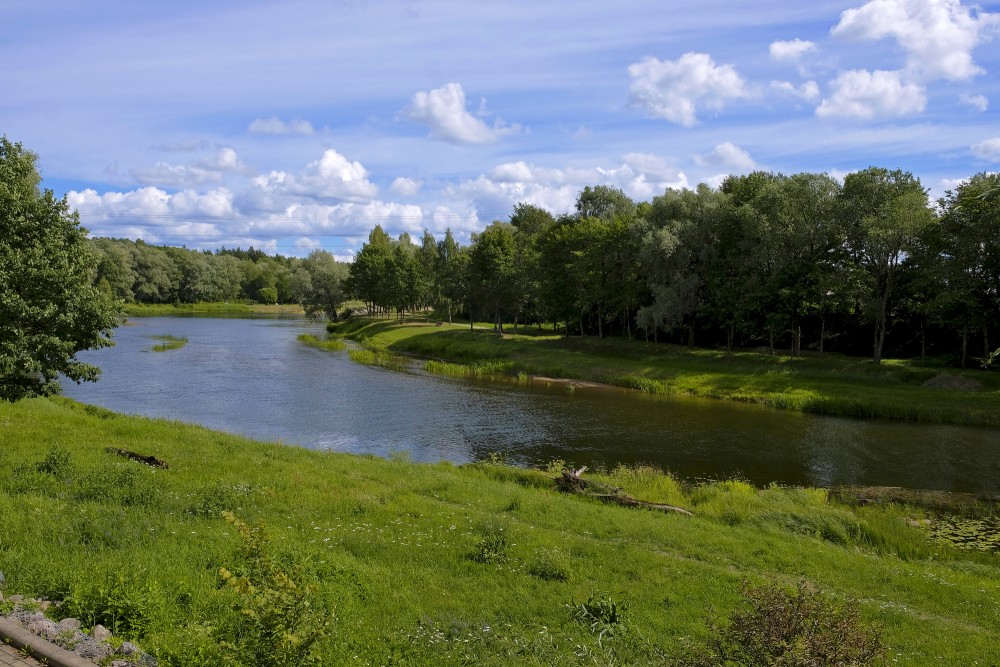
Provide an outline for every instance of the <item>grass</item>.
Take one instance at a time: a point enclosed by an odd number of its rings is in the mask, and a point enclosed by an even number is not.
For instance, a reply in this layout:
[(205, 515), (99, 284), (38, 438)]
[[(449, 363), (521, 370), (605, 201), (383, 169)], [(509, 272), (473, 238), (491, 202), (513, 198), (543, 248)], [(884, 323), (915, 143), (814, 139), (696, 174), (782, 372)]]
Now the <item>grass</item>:
[(941, 372), (941, 367), (905, 360), (887, 360), (878, 366), (867, 360), (833, 354), (796, 357), (742, 351), (733, 353), (635, 341), (529, 333), (499, 335), (487, 330), (470, 331), (468, 325), (439, 325), (416, 319), (401, 324), (387, 320), (356, 318), (331, 326), (338, 333), (395, 353), (406, 353), (428, 358), (429, 371), (455, 375), (528, 375), (598, 382), (653, 394), (682, 395), (738, 401), (770, 407), (830, 415), (866, 418), (885, 418), (1000, 427), (1000, 372), (952, 369), (948, 372), (977, 380), (983, 388), (979, 391), (928, 388), (921, 385)]
[(340, 351), (346, 348), (346, 344), (342, 339), (330, 337), (323, 339), (311, 334), (301, 334), (296, 337), (299, 341), (308, 346), (329, 351)]
[[(3, 592), (42, 596), (64, 602), (54, 613), (102, 623), (154, 653), (163, 667), (223, 664), (224, 644), (246, 647), (259, 636), (247, 609), (267, 621), (269, 605), (287, 601), (316, 628), (317, 616), (329, 625), (314, 647), (321, 665), (513, 665), (665, 664), (685, 640), (700, 643), (708, 637), (706, 621), (738, 608), (741, 585), (775, 581), (792, 589), (803, 579), (830, 599), (858, 606), (864, 624), (881, 627), (891, 665), (985, 665), (1000, 634), (1000, 557), (994, 552), (951, 548), (920, 526), (935, 513), (892, 502), (854, 506), (832, 500), (825, 490), (772, 487), (757, 489), (737, 480), (690, 487), (651, 468), (621, 468), (593, 478), (622, 488), (634, 497), (686, 507), (694, 517), (623, 508), (556, 492), (549, 473), (487, 462), (461, 467), (320, 452), (251, 440), (177, 422), (125, 416), (59, 398), (0, 403), (0, 565), (6, 576)], [(255, 589), (242, 585), (258, 572), (287, 572), (293, 585)], [(155, 456), (169, 464), (168, 470), (152, 468), (114, 455), (109, 446)], [(267, 538), (248, 542), (241, 522), (264, 529)], [(312, 613), (298, 604), (307, 593)]]
[(178, 337), (170, 334), (151, 335), (148, 337), (162, 342), (153, 346), (150, 351), (158, 352), (162, 352), (182, 348), (188, 343), (188, 337)]
[(241, 315), (245, 316), (258, 315), (303, 315), (304, 311), (299, 304), (256, 304), (237, 302), (229, 302), (225, 303), (217, 302), (200, 302), (192, 304), (181, 303), (171, 304), (146, 304), (136, 303), (126, 304), (125, 311), (128, 316), (141, 317), (172, 316), (222, 316)]

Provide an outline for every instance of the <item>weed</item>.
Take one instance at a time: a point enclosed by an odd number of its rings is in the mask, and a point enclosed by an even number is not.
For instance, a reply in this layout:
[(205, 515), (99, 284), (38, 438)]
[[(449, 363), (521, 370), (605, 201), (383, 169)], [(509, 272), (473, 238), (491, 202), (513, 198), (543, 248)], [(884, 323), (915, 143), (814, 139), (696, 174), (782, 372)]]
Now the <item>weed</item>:
[(721, 667), (725, 665), (739, 665), (747, 667), (811, 667), (818, 665), (833, 667), (861, 667), (878, 664), (885, 652), (879, 632), (862, 626), (857, 610), (849, 605), (838, 606), (802, 581), (794, 591), (775, 585), (754, 587), (744, 584), (743, 596), (744, 608), (733, 612), (724, 627), (710, 626), (711, 637), (706, 648), (697, 650), (682, 663), (694, 667)]
[(45, 458), (35, 466), (38, 473), (51, 475), (58, 479), (62, 479), (68, 476), (71, 466), (71, 457), (70, 453), (67, 449), (59, 447), (54, 447), (46, 454)]
[(616, 601), (609, 595), (604, 595), (592, 592), (586, 601), (578, 604), (572, 600), (568, 606), (574, 619), (587, 625), (591, 632), (597, 635), (599, 644), (605, 639), (626, 633), (625, 617), (628, 607), (624, 601)]
[(570, 578), (571, 566), (568, 556), (557, 548), (539, 548), (534, 551), (528, 565), (528, 573), (533, 576), (546, 581), (566, 581)]
[(225, 518), (238, 532), (241, 538), (244, 563), (238, 575), (225, 568), (219, 568), (219, 577), (226, 587), (236, 592), (238, 599), (236, 606), (242, 622), (218, 642), (227, 664), (255, 667), (288, 667), (320, 663), (313, 646), (327, 634), (328, 623), (324, 609), (312, 606), (316, 585), (296, 583), (304, 575), (301, 571), (288, 574), (279, 560), (270, 552), (269, 541), (262, 527), (247, 525), (232, 514), (226, 511)]
[(484, 564), (494, 565), (506, 563), (511, 559), (509, 537), (509, 531), (505, 531), (505, 527), (494, 523), (484, 525), (480, 529), (480, 537), (470, 557), (473, 561)]

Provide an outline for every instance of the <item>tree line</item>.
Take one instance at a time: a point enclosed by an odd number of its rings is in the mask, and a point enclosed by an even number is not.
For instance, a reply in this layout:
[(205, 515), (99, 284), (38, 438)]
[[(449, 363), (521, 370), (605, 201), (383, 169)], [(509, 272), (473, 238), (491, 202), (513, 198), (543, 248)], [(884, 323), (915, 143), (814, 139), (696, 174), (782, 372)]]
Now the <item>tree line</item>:
[(981, 172), (932, 203), (918, 179), (908, 172), (873, 167), (847, 175), (842, 183), (825, 174), (801, 173), (790, 176), (760, 171), (726, 178), (717, 189), (702, 184), (693, 190), (669, 190), (648, 202), (635, 202), (618, 189), (606, 186), (586, 187), (579, 194), (574, 212), (557, 216), (529, 203), (516, 204), (509, 220), (493, 222), (463, 247), (448, 230), (440, 241), (426, 229), (418, 242), (405, 233), (394, 239), (377, 225), (350, 264), (338, 262), (328, 252), (317, 250), (304, 259), (270, 256), (254, 248), (203, 252), (115, 239), (92, 239), (98, 258), (94, 284), (122, 300), (153, 303), (246, 300), (264, 303), (302, 303), (310, 314), (335, 318), (346, 299), (359, 299), (371, 314), (389, 316), (433, 308), (442, 319), (489, 320), (496, 329), (546, 325), (566, 335), (619, 336), (703, 346), (746, 347), (871, 355), (877, 363), (887, 353), (906, 356), (951, 355), (964, 366), (972, 356), (988, 357), (1000, 314), (1000, 175)]

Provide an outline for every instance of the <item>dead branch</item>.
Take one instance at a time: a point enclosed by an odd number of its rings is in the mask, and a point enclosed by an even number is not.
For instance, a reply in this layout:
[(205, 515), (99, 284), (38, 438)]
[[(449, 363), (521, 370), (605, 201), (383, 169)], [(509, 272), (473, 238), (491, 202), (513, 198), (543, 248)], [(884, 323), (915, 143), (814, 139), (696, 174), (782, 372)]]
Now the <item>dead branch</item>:
[(654, 503), (637, 499), (623, 493), (622, 489), (591, 480), (582, 479), (581, 475), (587, 470), (586, 465), (577, 470), (569, 469), (564, 469), (559, 476), (554, 479), (558, 488), (563, 492), (583, 495), (594, 498), (603, 502), (629, 507), (644, 508), (667, 512), (676, 512), (689, 516), (693, 516), (691, 512), (682, 508), (666, 504)]
[(106, 451), (113, 454), (124, 457), (137, 462), (143, 463), (150, 466), (165, 469), (169, 467), (166, 462), (151, 455), (144, 455), (121, 449), (107, 446)]

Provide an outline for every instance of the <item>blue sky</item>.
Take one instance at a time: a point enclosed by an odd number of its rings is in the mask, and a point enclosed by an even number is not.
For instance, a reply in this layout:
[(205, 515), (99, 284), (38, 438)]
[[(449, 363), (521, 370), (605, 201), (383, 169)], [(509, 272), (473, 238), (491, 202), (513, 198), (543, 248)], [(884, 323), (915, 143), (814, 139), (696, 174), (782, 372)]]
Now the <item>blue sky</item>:
[(967, 4), (954, 0), (888, 0), (792, 3), (721, 0), (654, 2), (647, 0), (482, 3), (408, 0), (317, 2), (71, 2), (36, 0), (4, 8), (0, 59), (0, 132), (38, 153), (45, 186), (67, 196), (93, 235), (142, 238), (148, 242), (202, 248), (250, 246), (297, 256), (321, 247), (347, 259), (377, 223), (392, 233), (453, 230), (462, 241), (524, 200), (558, 213), (570, 211), (584, 185), (611, 184), (639, 199), (753, 170), (827, 172), (837, 177), (873, 165), (911, 170), (936, 197), (968, 176), (1000, 166), (1000, 3)]

